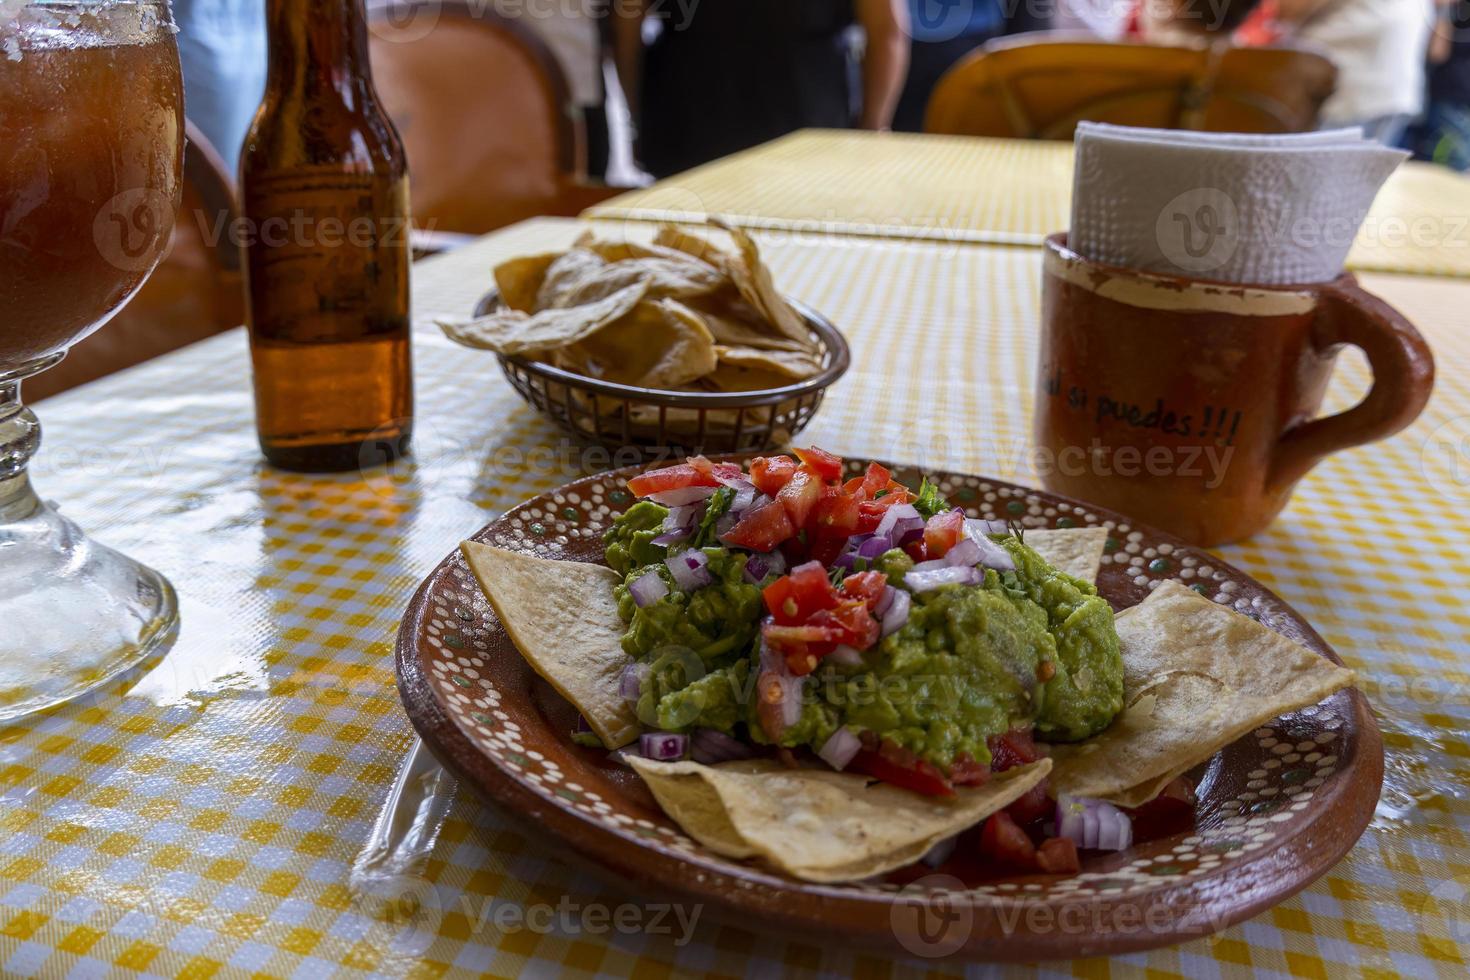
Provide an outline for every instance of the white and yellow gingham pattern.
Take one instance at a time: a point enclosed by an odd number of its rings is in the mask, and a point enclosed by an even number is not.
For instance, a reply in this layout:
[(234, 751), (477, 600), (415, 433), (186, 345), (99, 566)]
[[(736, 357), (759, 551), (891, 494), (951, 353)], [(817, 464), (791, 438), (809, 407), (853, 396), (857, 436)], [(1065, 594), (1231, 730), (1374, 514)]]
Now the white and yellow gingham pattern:
[[(994, 244), (1038, 244), (1046, 235), (1069, 227), (1074, 153), (1070, 142), (806, 130), (619, 196), (585, 212), (588, 217), (638, 220), (701, 219), (704, 214), (722, 215), (750, 227), (803, 232)], [(1385, 184), (1364, 223), (1348, 261), (1352, 269), (1432, 275), (1470, 276), (1470, 180), (1439, 165), (1405, 163)]]
[[(0, 732), (0, 975), (436, 976), (471, 971), (499, 975), (764, 975), (780, 967), (805, 975), (880, 977), (961, 970), (956, 964), (887, 960), (831, 945), (758, 936), (703, 916), (686, 944), (677, 935), (497, 929), (497, 909), (664, 902), (646, 891), (631, 897), (566, 864), (564, 849), (535, 823), (457, 798), (404, 919), (385, 923), (348, 885), (348, 874), (412, 739), (393, 685), (390, 644), (414, 586), (464, 536), (518, 501), (583, 472), (555, 429), (521, 404), (489, 357), (450, 346), (427, 319), (470, 309), (498, 260), (570, 243), (577, 224), (537, 220), (415, 268), (418, 452), (413, 464), (361, 476), (305, 477), (265, 471), (255, 451), (244, 335), (232, 332), (38, 406), (47, 432), (35, 479), (74, 519), (171, 576), (183, 602), (183, 630), (173, 651), (135, 684)], [(1390, 790), (1382, 817), (1341, 865), (1299, 896), (1215, 937), (1117, 960), (1048, 964), (1046, 976), (1462, 975), (1470, 926), (1469, 784), (1470, 704), (1464, 572), (1469, 551), (1470, 445), (1428, 440), (1444, 424), (1470, 420), (1470, 334), (1462, 329), (1470, 285), (1375, 275), (1365, 281), (1418, 320), (1440, 357), (1441, 385), (1426, 415), (1412, 430), (1384, 444), (1334, 456), (1305, 482), (1287, 514), (1261, 538), (1223, 553), (1290, 600), (1364, 677), (1388, 734)], [(1025, 464), (1041, 265), (1037, 249), (760, 234), (781, 286), (829, 315), (852, 340), (854, 369), (830, 394), (807, 438), (849, 456), (879, 455), (1031, 482)], [(1338, 408), (1367, 383), (1360, 362), (1347, 357), (1332, 393)]]

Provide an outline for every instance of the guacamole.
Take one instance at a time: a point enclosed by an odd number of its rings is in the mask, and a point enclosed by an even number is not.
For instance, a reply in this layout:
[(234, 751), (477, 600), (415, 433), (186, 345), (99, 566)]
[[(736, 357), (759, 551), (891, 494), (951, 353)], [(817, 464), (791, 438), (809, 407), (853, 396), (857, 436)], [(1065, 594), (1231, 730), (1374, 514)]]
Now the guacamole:
[[(993, 538), (1015, 559), (1015, 571), (986, 570), (982, 585), (951, 585), (912, 595), (907, 623), (861, 654), (860, 662), (842, 664), (829, 658), (804, 680), (801, 716), (780, 734), (779, 745), (820, 749), (838, 728), (878, 735), (945, 769), (962, 753), (983, 764), (990, 760), (987, 738), (1030, 724), (1043, 740), (1073, 742), (1105, 729), (1122, 706), (1122, 665), (1111, 610), (1092, 585), (1058, 571), (1014, 535), (997, 535)], [(712, 583), (688, 593), (679, 590), (663, 561), (668, 550), (653, 544), (668, 510), (644, 501), (619, 518), (605, 536), (608, 564), (625, 576), (614, 592), (627, 629), (621, 645), (644, 666), (636, 713), (646, 726), (670, 732), (709, 728), (760, 743), (771, 742), (758, 717), (757, 667), (764, 605), (760, 587), (745, 576), (747, 554), (717, 546), (703, 548)], [(667, 594), (642, 608), (634, 601), (628, 586), (651, 569), (667, 584)], [(914, 562), (895, 548), (873, 563), (899, 589)]]

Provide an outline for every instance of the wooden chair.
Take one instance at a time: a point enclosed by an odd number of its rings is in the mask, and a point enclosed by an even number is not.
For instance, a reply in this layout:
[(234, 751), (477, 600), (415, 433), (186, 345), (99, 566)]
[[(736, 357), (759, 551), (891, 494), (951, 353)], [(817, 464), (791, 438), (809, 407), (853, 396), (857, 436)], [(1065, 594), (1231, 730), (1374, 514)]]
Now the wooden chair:
[(168, 252), (138, 293), (101, 329), (72, 348), (61, 363), (24, 383), (26, 401), (35, 401), (213, 335), (242, 323), (244, 299), (239, 252), (229, 230), (237, 214), (233, 182), (220, 156), (192, 123), (186, 123), (183, 194)]
[(1112, 43), (1035, 33), (989, 43), (952, 68), (938, 83), (926, 109), (926, 132), (1034, 139), (1071, 139), (1078, 121), (1090, 121), (1159, 128), (1252, 133), (1302, 132), (1316, 128), (1321, 106), (1334, 89), (1337, 71), (1329, 59), (1308, 49), (1284, 47), (1238, 48), (1222, 44), (1205, 47), (1166, 47), (1127, 42)]
[[(580, 119), (574, 117), (564, 73), (548, 48), (522, 25), (498, 15), (489, 4), (451, 0), (426, 6), (413, 0), (384, 0), (369, 6), (370, 50), (376, 87), (405, 144), (410, 173), (412, 206), (416, 225), (432, 232), (483, 233), (537, 215), (571, 216), (622, 191), (586, 181), (585, 142)], [(434, 17), (426, 29), (411, 29), (417, 18)]]

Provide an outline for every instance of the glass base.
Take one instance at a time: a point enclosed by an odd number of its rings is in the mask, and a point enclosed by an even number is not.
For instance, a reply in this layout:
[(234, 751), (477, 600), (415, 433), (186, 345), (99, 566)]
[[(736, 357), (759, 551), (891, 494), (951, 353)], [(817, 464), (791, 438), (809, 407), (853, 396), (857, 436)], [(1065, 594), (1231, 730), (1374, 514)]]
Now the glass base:
[(77, 525), (38, 501), (28, 514), (0, 517), (0, 722), (5, 722), (64, 703), (108, 682), (167, 646), (177, 623), (177, 599), (171, 586), (160, 574), (90, 540)]

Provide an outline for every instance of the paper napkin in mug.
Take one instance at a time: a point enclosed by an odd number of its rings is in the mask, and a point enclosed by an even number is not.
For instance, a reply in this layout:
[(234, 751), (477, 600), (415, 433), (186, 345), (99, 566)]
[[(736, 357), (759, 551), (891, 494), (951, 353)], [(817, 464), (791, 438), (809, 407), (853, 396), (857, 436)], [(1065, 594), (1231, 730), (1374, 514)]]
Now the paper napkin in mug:
[(1325, 282), (1339, 275), (1358, 231), (1382, 183), (1409, 154), (1366, 139), (1357, 128), (1273, 136), (1201, 133), (1080, 123), (1076, 135), (1076, 164), (1069, 245), (1085, 258), (1102, 263), (1154, 272), (1244, 283), (1277, 284)]

